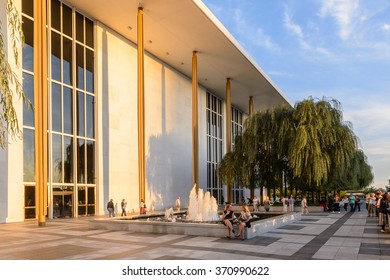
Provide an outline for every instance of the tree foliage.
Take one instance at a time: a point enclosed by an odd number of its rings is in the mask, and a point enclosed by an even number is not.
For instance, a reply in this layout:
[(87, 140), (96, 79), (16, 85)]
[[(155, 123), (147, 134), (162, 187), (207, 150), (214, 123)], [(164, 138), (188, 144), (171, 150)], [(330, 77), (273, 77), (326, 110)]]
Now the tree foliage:
[(343, 121), (342, 113), (340, 103), (333, 99), (329, 100), (323, 99), (316, 102), (312, 97), (297, 104), (292, 114), (293, 123), (295, 127), (288, 150), (289, 163), (294, 177), (298, 177), (304, 184), (318, 186), (326, 183), (331, 170), (345, 172), (352, 159), (357, 148), (357, 140), (352, 130), (351, 124)]
[(351, 123), (344, 121), (340, 103), (333, 99), (326, 99), (316, 100), (311, 97), (295, 104), (295, 108), (281, 107), (256, 113), (245, 121), (243, 134), (240, 138), (237, 147), (233, 152), (226, 155), (219, 166), (219, 173), (223, 182), (232, 183), (236, 178), (240, 178), (239, 183), (252, 189), (259, 186), (283, 186), (283, 173), (288, 180), (290, 185), (294, 185), (303, 190), (332, 190), (336, 187), (345, 186), (346, 189), (354, 186), (362, 188), (372, 182), (372, 173), (362, 150), (357, 150), (357, 138), (353, 131)]
[(7, 16), (7, 21), (6, 28), (2, 29), (2, 22), (0, 22), (0, 147), (5, 148), (7, 144), (7, 135), (13, 139), (22, 137), (15, 108), (14, 107), (14, 97), (22, 98), (27, 103), (22, 85), (17, 75), (8, 60), (11, 55), (7, 53), (7, 46), (4, 39), (6, 36), (2, 34), (8, 34), (9, 42), (11, 44), (12, 54), (14, 58), (16, 67), (20, 67), (19, 47), (23, 44), (24, 40), (20, 15), (12, 0), (7, 0), (6, 10)]

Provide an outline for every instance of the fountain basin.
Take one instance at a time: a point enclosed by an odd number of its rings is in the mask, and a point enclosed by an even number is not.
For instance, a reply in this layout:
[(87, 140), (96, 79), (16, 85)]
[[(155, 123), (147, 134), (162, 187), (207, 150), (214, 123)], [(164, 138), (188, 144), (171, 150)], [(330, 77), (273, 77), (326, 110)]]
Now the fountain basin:
[[(227, 232), (225, 226), (220, 222), (181, 222), (151, 221), (152, 215), (143, 215), (138, 217), (138, 219), (110, 218), (102, 218), (90, 220), (89, 224), (89, 228), (94, 229), (99, 229), (125, 231), (147, 233), (170, 234), (200, 236), (219, 237), (225, 237)], [(290, 224), (301, 219), (301, 213), (277, 213), (273, 212), (268, 218), (251, 222), (251, 228), (245, 228), (245, 238), (249, 239), (282, 226)], [(268, 215), (265, 213), (261, 213), (261, 215)], [(157, 217), (158, 215), (153, 215), (153, 217)], [(160, 215), (162, 217), (165, 215)]]

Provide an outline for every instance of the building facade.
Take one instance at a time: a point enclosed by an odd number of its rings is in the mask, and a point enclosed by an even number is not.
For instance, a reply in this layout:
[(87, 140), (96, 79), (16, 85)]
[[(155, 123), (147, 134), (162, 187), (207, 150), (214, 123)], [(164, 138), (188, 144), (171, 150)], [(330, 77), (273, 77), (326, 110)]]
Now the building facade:
[[(138, 212), (140, 198), (145, 199), (148, 209), (161, 210), (173, 206), (177, 195), (181, 197), (183, 206), (187, 205), (189, 193), (194, 183), (194, 163), (199, 174), (198, 186), (208, 191), (222, 204), (229, 196), (228, 189), (218, 178), (216, 169), (224, 154), (234, 147), (234, 137), (242, 132), (243, 123), (250, 111), (268, 108), (288, 101), (202, 3), (194, 0), (144, 1), (95, 1), (92, 8), (89, 0), (68, 1), (48, 0), (43, 10), (46, 24), (42, 24), (37, 15), (39, 9), (33, 0), (14, 0), (22, 15), (25, 44), (21, 50), (22, 69), (15, 68), (32, 107), (17, 101), (16, 106), (23, 133), (23, 140), (11, 141), (7, 149), (0, 152), (0, 222), (13, 222), (37, 218), (39, 205), (43, 205), (44, 215), (47, 219), (105, 214), (107, 201), (112, 198), (119, 213), (121, 199), (126, 199), (128, 212)], [(47, 160), (43, 199), (39, 192), (37, 179), (42, 169), (37, 158), (37, 130), (42, 128), (35, 111), (40, 108), (37, 99), (41, 94), (35, 85), (40, 79), (46, 82), (47, 125), (43, 134), (47, 137), (43, 155)], [(233, 202), (239, 202), (246, 194), (241, 186), (233, 186), (231, 197)], [(145, 38), (141, 63), (139, 56), (141, 47), (137, 33), (143, 32)], [(45, 41), (36, 40), (41, 35), (36, 25), (44, 25)], [(43, 60), (38, 62), (37, 50), (43, 41)], [(47, 68), (47, 77), (42, 78), (37, 70), (43, 65)], [(140, 114), (140, 97), (144, 102), (144, 115)], [(0, 13), (1, 23), (7, 22), (5, 13)], [(196, 113), (195, 127), (198, 132), (194, 138), (194, 109)], [(145, 17), (140, 19), (140, 3)], [(140, 137), (140, 118), (144, 128)], [(200, 76), (194, 81), (194, 70)], [(145, 172), (139, 164), (144, 161)], [(5, 6), (6, 0), (0, 0), (1, 5)], [(205, 26), (193, 27), (198, 22)], [(194, 150), (199, 152), (194, 161)], [(198, 104), (194, 108), (194, 96)]]

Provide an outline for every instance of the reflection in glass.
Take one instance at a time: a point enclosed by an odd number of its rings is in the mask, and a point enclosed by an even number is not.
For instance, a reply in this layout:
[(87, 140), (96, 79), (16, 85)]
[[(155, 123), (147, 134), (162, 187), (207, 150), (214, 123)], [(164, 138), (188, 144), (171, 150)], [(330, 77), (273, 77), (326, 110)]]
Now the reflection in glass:
[(26, 128), (24, 128), (23, 131), (23, 180), (26, 182), (34, 182), (35, 180), (35, 156), (34, 158), (35, 151), (34, 130)]
[(63, 83), (70, 85), (72, 85), (72, 41), (64, 37), (63, 38)]
[(67, 183), (73, 183), (73, 138), (71, 137), (64, 136), (64, 182)]
[(93, 22), (90, 20), (86, 18), (85, 20), (86, 36), (86, 45), (92, 48), (93, 48), (93, 40), (94, 42), (93, 35)]
[(25, 186), (25, 207), (34, 207), (36, 202), (35, 201), (35, 186)]
[(85, 116), (84, 111), (85, 113), (84, 104), (84, 93), (78, 91), (77, 94), (77, 112), (76, 110), (77, 116), (77, 135), (80, 136), (85, 136)]
[(89, 204), (95, 204), (95, 188), (93, 187), (88, 187), (87, 191), (88, 203)]
[(34, 79), (32, 75), (25, 73), (23, 73), (23, 89), (27, 99), (30, 103), (32, 105), (28, 106), (29, 105), (25, 103), (23, 105), (23, 125), (28, 126), (34, 127), (34, 113), (33, 109), (34, 103)]
[(86, 215), (86, 187), (79, 187), (78, 190), (78, 215)]
[(52, 139), (52, 181), (58, 183), (62, 183), (62, 139), (61, 135), (59, 135), (53, 134)]
[(93, 141), (87, 141), (87, 183), (92, 184), (96, 183), (95, 182), (95, 164), (94, 160), (95, 146), (95, 142)]
[(89, 205), (87, 206), (88, 210), (88, 215), (95, 215), (95, 205)]
[(86, 204), (86, 187), (82, 186), (81, 188), (79, 185), (78, 190), (78, 200), (79, 204)]
[(82, 139), (77, 139), (77, 182), (80, 183), (85, 183), (85, 141)]
[(80, 13), (76, 12), (76, 40), (82, 43), (84, 43), (84, 18)]
[(26, 14), (32, 17), (33, 17), (33, 0), (23, 0), (22, 3), (22, 13)]
[(68, 216), (71, 217), (73, 216), (73, 195), (71, 194), (64, 194), (63, 199), (64, 197), (64, 217)]
[(63, 4), (62, 5), (63, 18), (62, 16), (63, 24), (62, 23), (63, 33), (69, 36), (70, 37), (72, 37), (72, 25), (73, 27), (72, 20), (72, 9), (69, 7)]
[(79, 216), (83, 216), (86, 215), (86, 205), (80, 205), (79, 203), (78, 208), (78, 214)]
[(52, 128), (53, 130), (58, 132), (62, 132), (62, 108), (61, 103), (62, 105), (61, 98), (61, 86), (55, 83), (52, 83), (52, 103)]
[(60, 18), (61, 20), (60, 11), (60, 2), (57, 0), (52, 0), (51, 3), (51, 27), (59, 31), (61, 30), (60, 27)]
[(51, 78), (58, 81), (61, 81), (61, 37), (58, 33), (52, 32), (51, 41), (51, 73), (52, 77)]
[(71, 134), (73, 134), (73, 99), (72, 92), (71, 88), (65, 87), (63, 87), (63, 123), (64, 133)]
[(94, 91), (93, 84), (94, 86), (94, 60), (93, 58), (94, 54), (91, 50), (87, 49), (86, 50), (86, 90), (89, 92), (93, 93)]
[(33, 21), (25, 17), (23, 17), (23, 23), (22, 27), (23, 29), (23, 33), (25, 37), (25, 44), (23, 45), (22, 56), (22, 66), (24, 70), (33, 71), (34, 53), (34, 38)]
[(35, 219), (36, 217), (36, 208), (34, 207), (30, 208), (25, 208), (25, 219)]
[(94, 97), (90, 95), (87, 94), (86, 97), (86, 113), (87, 137), (90, 138), (94, 138)]
[(76, 61), (77, 73), (77, 77), (76, 84), (77, 88), (84, 89), (84, 47), (78, 44), (77, 43), (76, 50)]

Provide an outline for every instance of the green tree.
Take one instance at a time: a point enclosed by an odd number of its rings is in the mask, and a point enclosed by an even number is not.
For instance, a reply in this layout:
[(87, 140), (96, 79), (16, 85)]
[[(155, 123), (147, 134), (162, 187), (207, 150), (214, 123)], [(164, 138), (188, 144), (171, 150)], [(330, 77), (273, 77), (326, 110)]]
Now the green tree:
[(11, 40), (6, 42), (11, 45), (12, 50), (12, 54), (14, 58), (16, 67), (20, 67), (20, 61), (18, 49), (24, 42), (20, 15), (12, 0), (7, 0), (6, 8), (7, 20), (6, 28), (2, 29), (3, 22), (0, 22), (0, 147), (4, 149), (7, 145), (7, 139), (15, 139), (21, 137), (21, 129), (20, 131), (17, 115), (14, 106), (14, 97), (23, 98), (24, 101), (27, 102), (24, 94), (23, 87), (10, 63), (8, 59), (11, 55), (7, 53), (5, 41), (4, 38), (8, 37)]
[(285, 141), (285, 137), (278, 137), (290, 129), (286, 126), (289, 121), (288, 115), (291, 115), (291, 108), (285, 107), (279, 107), (273, 110), (267, 110), (258, 112), (245, 121), (243, 135), (235, 138), (235, 150), (225, 155), (219, 166), (219, 174), (222, 181), (228, 185), (236, 181), (242, 186), (249, 188), (253, 193), (254, 189), (263, 186), (269, 187), (282, 186), (283, 183), (281, 174), (285, 167), (283, 163), (286, 155), (280, 151), (288, 151), (279, 147)]
[(357, 147), (357, 140), (349, 123), (343, 121), (342, 113), (340, 103), (334, 99), (328, 100), (324, 99), (316, 101), (312, 97), (299, 103), (295, 107), (293, 115), (293, 122), (295, 126), (288, 149), (289, 149), (288, 155), (290, 167), (293, 173), (293, 177), (299, 178), (299, 181), (307, 186), (319, 186), (322, 184), (326, 184), (331, 170), (346, 170), (352, 158)]
[(333, 99), (315, 100), (311, 97), (296, 104), (294, 108), (280, 107), (274, 109), (256, 113), (245, 121), (241, 146), (223, 159), (220, 168), (221, 179), (225, 182), (231, 182), (240, 175), (242, 185), (248, 187), (252, 190), (256, 187), (264, 185), (281, 187), (280, 193), (286, 195), (286, 189), (283, 193), (283, 176), (288, 179), (290, 187), (296, 185), (302, 191), (318, 191), (330, 189), (332, 179), (338, 178), (349, 170), (357, 148), (357, 140), (350, 123), (343, 121), (343, 117), (340, 103)]

